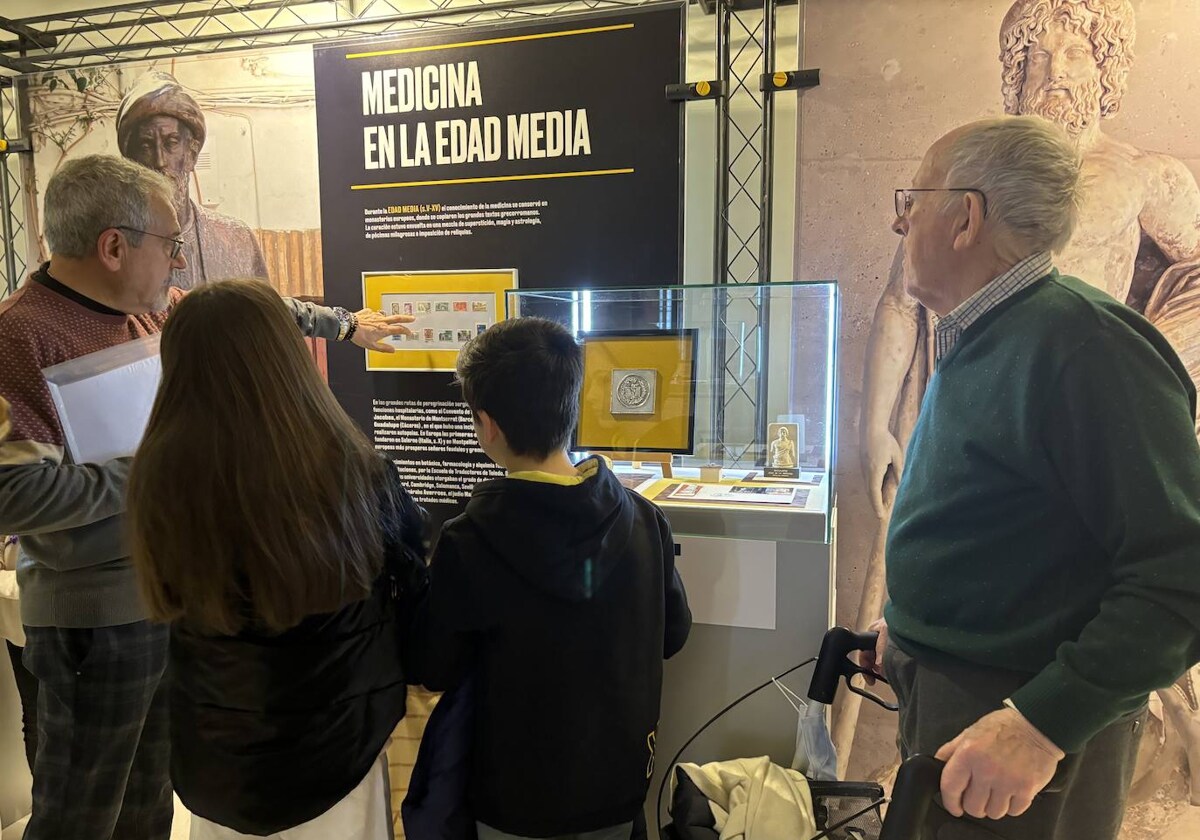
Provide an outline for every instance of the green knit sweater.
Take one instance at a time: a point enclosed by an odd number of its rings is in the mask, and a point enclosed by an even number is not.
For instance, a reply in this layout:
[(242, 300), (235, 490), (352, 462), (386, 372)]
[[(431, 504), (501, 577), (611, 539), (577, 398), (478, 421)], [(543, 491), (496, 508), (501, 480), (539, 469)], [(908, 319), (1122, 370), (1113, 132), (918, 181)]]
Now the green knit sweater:
[(1079, 280), (1054, 273), (998, 305), (973, 324), (940, 362), (925, 396), (892, 516), (887, 545), (888, 624), (897, 645), (918, 659), (944, 657), (1031, 675), (1011, 699), (1028, 720), (1067, 752), (1076, 751), (1107, 724), (1143, 703), (1151, 690), (1168, 685), (1200, 657), (1200, 452), (1193, 423), (1196, 395), (1190, 377), (1164, 338), (1138, 314)]

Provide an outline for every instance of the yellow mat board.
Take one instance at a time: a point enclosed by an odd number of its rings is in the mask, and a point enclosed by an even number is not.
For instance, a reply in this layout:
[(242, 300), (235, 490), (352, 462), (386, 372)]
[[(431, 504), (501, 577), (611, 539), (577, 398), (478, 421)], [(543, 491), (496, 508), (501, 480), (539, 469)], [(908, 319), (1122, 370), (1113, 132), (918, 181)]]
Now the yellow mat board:
[[(695, 330), (639, 334), (598, 333), (583, 336), (584, 373), (579, 426), (575, 447), (580, 450), (635, 452), (671, 452), (689, 455), (693, 446), (695, 388)], [(621, 369), (653, 369), (657, 374), (654, 413), (645, 415), (615, 415), (611, 412), (613, 371)]]

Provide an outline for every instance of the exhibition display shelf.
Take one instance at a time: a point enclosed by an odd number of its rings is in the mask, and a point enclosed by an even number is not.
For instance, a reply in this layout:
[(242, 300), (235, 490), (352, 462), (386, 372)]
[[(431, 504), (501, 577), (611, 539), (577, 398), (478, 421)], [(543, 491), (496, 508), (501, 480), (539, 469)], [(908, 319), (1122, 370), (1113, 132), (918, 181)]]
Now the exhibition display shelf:
[(507, 294), (507, 317), (538, 316), (562, 323), (584, 347), (584, 377), (574, 451), (609, 455), (624, 484), (666, 509), (677, 533), (770, 540), (829, 542), (832, 520), (838, 296), (836, 283), (782, 283), (711, 286), (687, 285), (627, 288), (510, 290)]

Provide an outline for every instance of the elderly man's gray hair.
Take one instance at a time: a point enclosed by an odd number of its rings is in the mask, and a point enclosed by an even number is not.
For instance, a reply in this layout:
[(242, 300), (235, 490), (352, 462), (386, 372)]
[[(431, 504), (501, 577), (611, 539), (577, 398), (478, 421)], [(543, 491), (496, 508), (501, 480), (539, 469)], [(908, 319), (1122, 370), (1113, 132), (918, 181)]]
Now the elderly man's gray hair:
[(1028, 253), (1060, 250), (1069, 242), (1077, 222), (1080, 198), (1080, 158), (1064, 129), (1035, 115), (982, 120), (969, 126), (951, 140), (943, 154), (942, 165), (946, 175), (945, 186), (978, 188), (986, 197), (987, 223), (1014, 246)]
[[(165, 176), (123, 158), (109, 155), (90, 155), (66, 162), (51, 178), (47, 186), (44, 203), (44, 233), (52, 255), (82, 259), (94, 253), (100, 233), (107, 229), (118, 227), (148, 230), (152, 224), (152, 202), (155, 195), (168, 207), (173, 206), (174, 187)], [(138, 247), (144, 238), (140, 233), (124, 231), (131, 244)]]

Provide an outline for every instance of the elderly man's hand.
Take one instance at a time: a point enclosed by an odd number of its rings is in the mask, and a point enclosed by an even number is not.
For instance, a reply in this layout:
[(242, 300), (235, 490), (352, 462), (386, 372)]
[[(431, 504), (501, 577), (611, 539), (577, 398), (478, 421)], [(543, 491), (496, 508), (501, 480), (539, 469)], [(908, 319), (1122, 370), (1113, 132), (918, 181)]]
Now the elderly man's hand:
[(965, 813), (977, 818), (999, 819), (1008, 816), (1019, 816), (1029, 808), (1035, 796), (1049, 784), (1064, 753), (1015, 710), (1005, 708), (985, 716), (939, 749), (935, 757), (946, 762), (941, 779), (941, 791), (944, 808), (953, 816), (960, 817)]
[(403, 325), (415, 321), (414, 315), (387, 315), (374, 309), (364, 309), (355, 313), (357, 320), (357, 328), (350, 340), (355, 344), (367, 349), (385, 353), (395, 352), (396, 347), (385, 340), (393, 336), (411, 335), (412, 331)]

